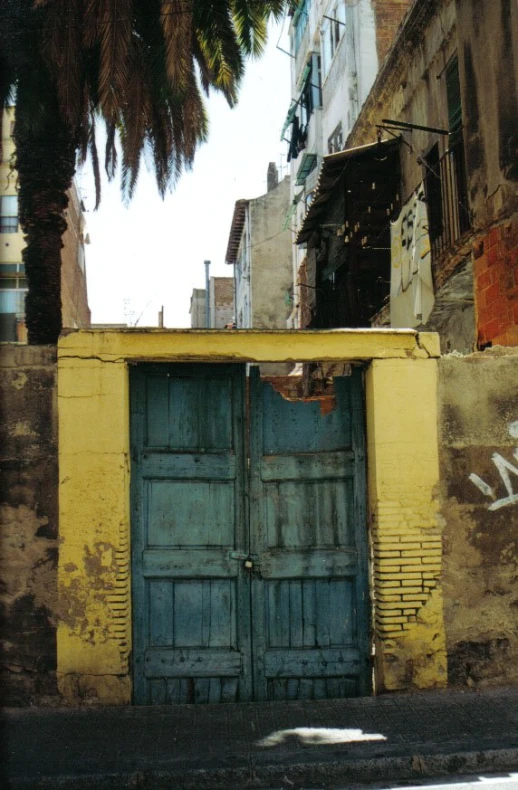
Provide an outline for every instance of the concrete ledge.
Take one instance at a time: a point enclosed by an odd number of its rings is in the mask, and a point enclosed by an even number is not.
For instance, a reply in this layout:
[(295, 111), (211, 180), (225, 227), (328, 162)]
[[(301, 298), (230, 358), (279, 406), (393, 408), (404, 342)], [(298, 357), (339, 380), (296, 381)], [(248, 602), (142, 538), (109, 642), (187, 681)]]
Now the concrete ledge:
[(355, 329), (312, 331), (290, 330), (281, 331), (249, 330), (196, 330), (128, 329), (124, 330), (84, 330), (62, 335), (58, 345), (58, 356), (61, 361), (72, 358), (101, 360), (106, 362), (121, 361), (195, 361), (263, 362), (356, 360), (361, 361), (396, 358), (425, 359), (440, 357), (439, 338), (435, 333), (419, 333), (413, 330), (381, 329)]

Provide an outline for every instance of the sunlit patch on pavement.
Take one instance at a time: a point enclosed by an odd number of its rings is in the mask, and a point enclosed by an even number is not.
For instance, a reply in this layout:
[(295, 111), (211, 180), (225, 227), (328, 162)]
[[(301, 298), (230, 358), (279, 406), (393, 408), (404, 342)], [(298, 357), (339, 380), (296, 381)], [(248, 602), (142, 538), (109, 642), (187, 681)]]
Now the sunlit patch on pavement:
[(280, 730), (274, 732), (261, 740), (257, 744), (258, 746), (269, 747), (279, 745), (289, 738), (292, 737), (298, 738), (303, 744), (314, 745), (323, 745), (354, 742), (373, 741), (385, 741), (386, 737), (380, 734), (374, 733), (364, 733), (362, 729), (338, 728), (327, 728), (300, 727), (292, 729)]

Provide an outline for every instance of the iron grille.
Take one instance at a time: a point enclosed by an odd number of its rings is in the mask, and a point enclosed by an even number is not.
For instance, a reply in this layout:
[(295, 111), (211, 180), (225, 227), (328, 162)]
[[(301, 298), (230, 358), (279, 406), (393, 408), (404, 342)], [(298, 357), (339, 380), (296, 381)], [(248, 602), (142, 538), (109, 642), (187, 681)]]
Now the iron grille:
[(463, 148), (461, 142), (451, 146), (443, 156), (434, 161), (431, 157), (427, 163), (427, 172), (425, 180), (428, 207), (431, 248), (433, 261), (441, 256), (444, 251), (452, 247), (466, 231), (470, 229), (471, 224), (468, 206), (466, 177)]

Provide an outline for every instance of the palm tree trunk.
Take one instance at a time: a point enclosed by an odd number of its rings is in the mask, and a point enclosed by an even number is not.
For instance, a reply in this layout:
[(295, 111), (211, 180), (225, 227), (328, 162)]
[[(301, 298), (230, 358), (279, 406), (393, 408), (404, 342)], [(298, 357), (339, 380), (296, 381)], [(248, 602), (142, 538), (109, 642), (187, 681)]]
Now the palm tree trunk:
[(68, 204), (67, 191), (70, 187), (75, 170), (77, 143), (77, 135), (61, 118), (54, 88), (49, 78), (43, 92), (40, 73), (39, 95), (34, 95), (34, 80), (30, 74), (25, 85), (22, 77), (18, 82), (15, 131), (16, 161), (19, 183), (19, 217), (27, 247), (22, 252), (28, 284), (28, 293), (26, 299), (26, 321), (29, 345), (56, 344), (62, 327), (61, 298), (61, 262), (62, 236), (67, 226), (65, 214)]

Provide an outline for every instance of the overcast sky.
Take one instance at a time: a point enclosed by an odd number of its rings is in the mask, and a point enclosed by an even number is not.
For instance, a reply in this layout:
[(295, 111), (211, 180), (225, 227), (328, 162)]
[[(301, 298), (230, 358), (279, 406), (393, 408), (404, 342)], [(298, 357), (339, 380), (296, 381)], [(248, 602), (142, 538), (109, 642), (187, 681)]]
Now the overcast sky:
[[(262, 59), (249, 62), (237, 107), (231, 111), (222, 96), (212, 95), (207, 102), (210, 124), (209, 141), (199, 149), (192, 171), (182, 177), (175, 190), (162, 201), (159, 196), (152, 175), (142, 166), (135, 195), (128, 209), (121, 202), (118, 181), (103, 184), (101, 206), (97, 212), (93, 212), (94, 198), (93, 182), (87, 169), (77, 177), (86, 209), (87, 229), (91, 242), (86, 248), (88, 291), (93, 323), (126, 322), (124, 301), (128, 300), (131, 325), (138, 321), (138, 326), (157, 326), (159, 306), (164, 305), (165, 327), (184, 327), (190, 325), (189, 307), (192, 288), (204, 288), (205, 271), (203, 263), (206, 258), (212, 261), (211, 272), (212, 276), (232, 276), (232, 269), (224, 260), (235, 200), (242, 198), (253, 198), (266, 192), (266, 174), (269, 161), (286, 166), (287, 144), (280, 142), (280, 133), (289, 106), (290, 58), (276, 47), (281, 31), (280, 25), (271, 28), (267, 49)], [(287, 20), (279, 46), (288, 49)]]

